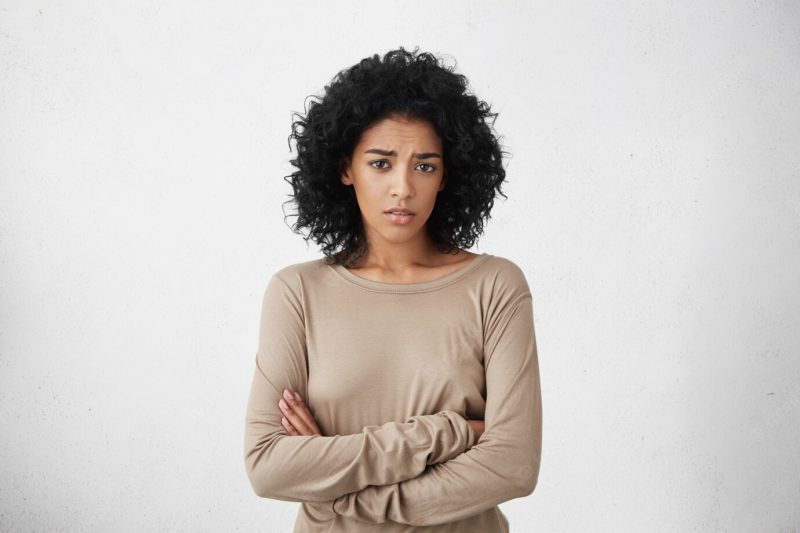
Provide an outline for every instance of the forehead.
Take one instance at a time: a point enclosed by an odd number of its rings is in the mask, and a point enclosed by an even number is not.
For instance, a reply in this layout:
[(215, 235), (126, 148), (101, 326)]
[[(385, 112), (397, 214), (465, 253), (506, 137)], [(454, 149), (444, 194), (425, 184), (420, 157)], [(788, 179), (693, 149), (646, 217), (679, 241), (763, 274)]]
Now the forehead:
[(363, 132), (360, 140), (359, 145), (382, 145), (378, 147), (391, 149), (399, 145), (408, 145), (418, 148), (441, 148), (441, 140), (432, 125), (424, 119), (410, 118), (391, 116), (378, 121)]

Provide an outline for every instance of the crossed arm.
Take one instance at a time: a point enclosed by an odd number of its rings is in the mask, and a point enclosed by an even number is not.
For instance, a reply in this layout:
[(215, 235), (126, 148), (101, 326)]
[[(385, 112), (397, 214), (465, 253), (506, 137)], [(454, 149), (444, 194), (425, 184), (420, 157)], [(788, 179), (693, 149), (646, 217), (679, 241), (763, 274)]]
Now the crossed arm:
[(319, 435), (289, 438), (282, 424), (278, 405), (284, 386), (303, 395), (308, 372), (301, 358), (286, 358), (303, 340), (302, 312), (285, 283), (274, 277), (265, 293), (257, 366), (248, 411), (246, 438), (246, 462), (251, 482), (258, 495), (283, 500), (328, 503), (333, 513), (376, 524), (389, 520), (419, 526), (451, 522), (474, 515), (505, 501), (532, 493), (538, 478), (541, 450), (541, 397), (531, 295), (522, 279), (523, 290), (499, 294), (488, 313), (484, 333), (484, 362), (486, 382), (485, 430), (476, 444), (471, 446), (474, 435), (467, 422), (455, 412), (443, 412), (365, 428), (361, 434), (329, 437)]
[(413, 416), (402, 422), (395, 421), (366, 427), (358, 434), (327, 436), (290, 436), (282, 425), (279, 403), (285, 387), (304, 395), (308, 377), (305, 359), (305, 337), (302, 308), (298, 297), (282, 279), (274, 275), (264, 292), (256, 362), (246, 414), (244, 444), (245, 468), (253, 489), (259, 496), (287, 501), (329, 502), (346, 494), (359, 491), (369, 486), (400, 482), (418, 476), (428, 466), (457, 456), (474, 443), (477, 435), (464, 418), (451, 409), (432, 414)]

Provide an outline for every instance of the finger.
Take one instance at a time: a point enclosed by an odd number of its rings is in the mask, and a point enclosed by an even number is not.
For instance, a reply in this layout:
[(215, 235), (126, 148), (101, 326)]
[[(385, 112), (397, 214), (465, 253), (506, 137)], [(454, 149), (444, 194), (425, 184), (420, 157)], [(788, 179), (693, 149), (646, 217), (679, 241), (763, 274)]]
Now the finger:
[(286, 430), (290, 435), (297, 435), (297, 431), (285, 417), (282, 417), (282, 424)]
[(311, 433), (311, 430), (305, 424), (302, 418), (298, 414), (294, 407), (289, 405), (285, 398), (281, 398), (279, 405), (284, 415), (298, 432), (302, 434)]
[(307, 405), (302, 401), (302, 397), (295, 391), (293, 394), (294, 401), (290, 403), (292, 408), (303, 421), (306, 426), (313, 432), (320, 433), (319, 428)]
[(308, 427), (312, 434), (321, 434), (319, 427), (310, 411), (308, 407), (303, 404), (301, 404), (294, 407), (295, 412), (303, 419), (304, 424)]
[[(284, 399), (287, 400), (294, 413), (299, 419), (300, 423), (308, 430), (308, 434), (318, 433), (319, 430), (313, 417), (302, 399), (298, 400), (299, 394), (288, 389), (284, 395)], [(303, 431), (297, 424), (293, 424), (300, 430)]]

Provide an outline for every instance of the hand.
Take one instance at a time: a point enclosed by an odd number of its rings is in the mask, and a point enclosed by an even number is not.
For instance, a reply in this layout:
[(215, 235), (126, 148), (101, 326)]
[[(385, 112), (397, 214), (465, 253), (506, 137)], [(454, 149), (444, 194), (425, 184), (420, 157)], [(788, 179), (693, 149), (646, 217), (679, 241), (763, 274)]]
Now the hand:
[(468, 423), (472, 428), (475, 432), (476, 436), (476, 444), (477, 441), (483, 433), (485, 429), (485, 422), (482, 420), (467, 420)]
[(283, 393), (283, 397), (279, 402), (279, 407), (284, 416), (281, 420), (289, 435), (298, 436), (321, 435), (321, 432), (310, 411), (303, 401), (299, 394), (288, 389), (284, 389)]

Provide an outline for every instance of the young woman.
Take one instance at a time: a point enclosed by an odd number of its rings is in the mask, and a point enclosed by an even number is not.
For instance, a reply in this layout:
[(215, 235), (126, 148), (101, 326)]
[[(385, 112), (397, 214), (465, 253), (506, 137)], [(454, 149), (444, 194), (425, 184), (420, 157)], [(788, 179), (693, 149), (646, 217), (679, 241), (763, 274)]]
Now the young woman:
[(541, 396), (531, 293), (523, 271), (508, 258), (467, 252), (480, 234), (506, 176), (489, 106), (467, 92), (467, 80), (432, 55), (401, 49), (364, 59), (338, 75), (292, 127), (298, 153), (290, 179), (298, 218), (294, 231), (306, 227), (326, 257), (286, 266), (273, 274), (264, 291), (256, 363), (246, 415), (245, 466), (254, 491), (261, 497), (301, 503), (294, 532), (405, 532), (423, 529), (427, 532), (507, 532), (510, 526), (497, 504), (532, 493), (538, 480), (542, 434)]

